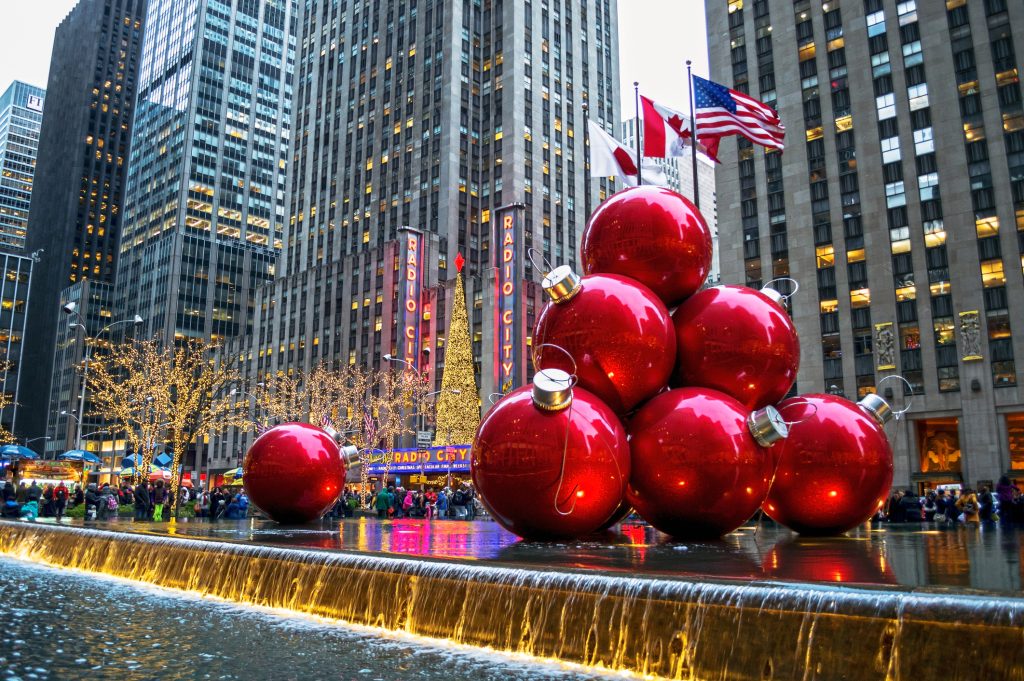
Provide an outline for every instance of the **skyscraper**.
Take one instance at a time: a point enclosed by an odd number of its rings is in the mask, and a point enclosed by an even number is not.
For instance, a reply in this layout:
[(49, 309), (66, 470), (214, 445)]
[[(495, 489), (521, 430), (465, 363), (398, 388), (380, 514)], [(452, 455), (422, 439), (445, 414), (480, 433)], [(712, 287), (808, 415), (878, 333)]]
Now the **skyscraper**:
[(115, 305), (125, 316), (140, 315), (145, 319), (144, 333), (170, 339), (193, 338), (220, 339), (251, 331), (252, 289), (274, 276), (276, 256), (282, 245), (286, 211), (285, 188), (288, 143), (292, 126), (292, 90), (297, 2), (288, 0), (151, 0), (140, 66), (136, 123), (131, 154)]
[[(803, 345), (799, 392), (834, 392), (854, 399), (877, 390), (899, 408), (910, 407), (906, 420), (889, 427), (896, 454), (895, 485), (926, 488), (945, 483), (989, 484), (1004, 473), (1024, 480), (1024, 272), (1024, 112), (1019, 81), (1024, 14), (1019, 3), (984, 1), (845, 0), (816, 3), (805, 0), (706, 0), (713, 78), (776, 106), (788, 130), (785, 153), (764, 153), (744, 141), (727, 143), (718, 175), (722, 276), (728, 282), (757, 286), (774, 277), (793, 277), (802, 285), (792, 310)], [(881, 381), (892, 374), (904, 377), (911, 385), (905, 391), (899, 381)]]
[[(25, 410), (21, 400), (21, 388), (24, 384), (24, 338), (28, 313), (33, 264), (33, 258), (0, 252), (0, 388), (6, 396), (7, 405), (0, 413), (0, 422), (8, 431), (29, 439), (45, 436), (41, 431), (34, 431), (23, 425), (25, 421)], [(43, 443), (32, 446), (39, 452)]]
[[(509, 283), (515, 329), (522, 342), (514, 350), (516, 383), (528, 379), (527, 341), (541, 298), (542, 261), (578, 266), (578, 246), (589, 208), (609, 190), (606, 182), (589, 182), (584, 148), (587, 115), (612, 130), (619, 122), (617, 3), (613, 0), (588, 0), (584, 2), (488, 0), (479, 4), (447, 0), (378, 3), (314, 0), (305, 4), (300, 30), (289, 220), (280, 279), (260, 293), (259, 322), (252, 337), (231, 348), (246, 359), (253, 382), (270, 373), (307, 368), (320, 361), (378, 367), (386, 365), (383, 355), (405, 355), (406, 325), (416, 339), (409, 357), (439, 388), (456, 255), (462, 252), (474, 356), (483, 398), (501, 390), (495, 258), (494, 230), (508, 218), (515, 221)], [(415, 321), (406, 320), (400, 296), (408, 243), (403, 226), (417, 229), (426, 248), (417, 284), (422, 291)], [(246, 437), (221, 438), (214, 446), (214, 468), (233, 466)]]
[(146, 0), (81, 0), (56, 29), (48, 82), (46, 111), (41, 130), (26, 249), (31, 252), (40, 251), (40, 267), (47, 275), (34, 277), (32, 295), (33, 314), (29, 318), (22, 384), (22, 421), (27, 433), (38, 434), (46, 427), (61, 289), (85, 278), (112, 284), (123, 217), (124, 182), (133, 118), (137, 66), (146, 8)]
[(45, 90), (19, 81), (14, 81), (0, 97), (0, 248), (8, 250), (19, 250), (24, 247), (39, 140)]

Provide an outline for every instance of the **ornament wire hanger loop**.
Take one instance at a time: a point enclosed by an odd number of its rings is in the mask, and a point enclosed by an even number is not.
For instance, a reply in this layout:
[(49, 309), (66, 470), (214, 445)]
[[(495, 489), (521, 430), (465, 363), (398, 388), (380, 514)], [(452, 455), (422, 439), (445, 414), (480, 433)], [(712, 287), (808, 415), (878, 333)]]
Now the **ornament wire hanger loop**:
[[(543, 348), (550, 347), (560, 351), (567, 357), (572, 364), (571, 378), (575, 381), (577, 377), (577, 364), (573, 355), (566, 349), (556, 344), (550, 343), (542, 343), (537, 346), (537, 350), (540, 351), (540, 355), (543, 356)], [(575, 385), (574, 381), (569, 387)], [(543, 361), (541, 356), (539, 363)]]
[(492, 406), (495, 404), (503, 397), (504, 397), (504, 393), (500, 392), (494, 392), (488, 395), (488, 400)]
[(896, 411), (893, 412), (893, 418), (898, 422), (911, 408), (913, 403), (914, 393), (913, 386), (906, 378), (899, 374), (891, 374), (878, 382), (876, 389), (882, 385), (886, 380), (895, 379), (903, 382), (909, 391), (910, 399), (902, 410)]
[(538, 264), (536, 258), (538, 252), (532, 246), (527, 249), (527, 256), (535, 268), (541, 271), (545, 274), (551, 272), (554, 268), (543, 254), (539, 254), (543, 267)]
[(797, 406), (801, 404), (807, 405), (813, 409), (811, 413), (803, 418), (793, 421), (789, 421), (783, 420), (783, 422), (788, 428), (810, 420), (817, 413), (818, 409), (817, 405), (804, 398), (796, 398), (778, 410), (781, 412), (788, 408)]
[[(779, 292), (779, 293), (784, 300), (788, 302), (798, 291), (800, 287), (798, 281), (790, 277), (778, 277), (767, 282), (761, 287), (762, 289), (767, 288), (772, 288)], [(789, 294), (784, 294), (776, 288), (772, 286), (773, 283), (778, 282), (783, 282), (786, 281), (791, 282), (792, 286), (792, 290)]]

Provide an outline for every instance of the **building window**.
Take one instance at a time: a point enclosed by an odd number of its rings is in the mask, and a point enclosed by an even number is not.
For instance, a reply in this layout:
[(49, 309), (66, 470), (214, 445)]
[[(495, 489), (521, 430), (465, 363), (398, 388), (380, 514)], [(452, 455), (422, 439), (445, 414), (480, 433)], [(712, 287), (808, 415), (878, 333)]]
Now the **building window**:
[(959, 436), (958, 419), (954, 417), (942, 418), (924, 419), (917, 421), (917, 430), (921, 472), (961, 472), (961, 455), (959, 443)]
[(1020, 412), (1006, 415), (1006, 420), (1008, 439), (1008, 446), (1010, 457), (1010, 469), (1015, 470), (1024, 470), (1024, 412)]

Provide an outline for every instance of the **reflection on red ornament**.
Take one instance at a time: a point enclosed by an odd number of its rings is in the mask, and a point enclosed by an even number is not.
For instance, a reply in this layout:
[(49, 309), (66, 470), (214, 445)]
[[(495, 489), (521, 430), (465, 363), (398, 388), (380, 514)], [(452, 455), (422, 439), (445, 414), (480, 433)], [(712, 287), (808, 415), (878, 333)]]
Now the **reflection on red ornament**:
[(893, 457), (891, 447), (879, 420), (861, 405), (833, 395), (812, 394), (786, 400), (778, 406), (786, 419), (795, 422), (787, 439), (771, 450), (777, 465), (774, 481), (762, 508), (771, 518), (800, 533), (822, 535), (842, 533), (867, 521), (877, 510), (888, 495), (893, 475)]
[(303, 523), (318, 519), (338, 500), (344, 484), (346, 469), (339, 447), (333, 438), (320, 428), (307, 423), (287, 423), (273, 427), (258, 437), (246, 454), (243, 466), (243, 485), (253, 504), (279, 523), (292, 524)]
[(665, 188), (642, 186), (620, 191), (600, 204), (590, 218), (581, 240), (581, 257), (585, 274), (617, 274), (632, 278), (646, 285), (670, 308), (680, 303), (699, 289), (709, 273), (712, 257), (712, 237), (706, 222), (695, 206), (686, 198)]
[(777, 403), (786, 395), (795, 381), (799, 365), (799, 342), (794, 324), (781, 305), (762, 292), (739, 286), (717, 286), (695, 294), (678, 307), (672, 315), (677, 339), (677, 366), (672, 385), (683, 386), (699, 386), (716, 389), (734, 397), (751, 410)]
[(829, 538), (801, 538), (783, 540), (774, 545), (763, 561), (762, 568), (767, 578), (801, 581), (873, 584), (896, 584), (897, 580), (881, 547), (870, 541), (856, 540), (845, 537)]
[(644, 519), (663, 532), (679, 538), (700, 538), (717, 537), (734, 530), (754, 514), (767, 494), (772, 472), (771, 456), (755, 440), (748, 425), (749, 411), (736, 400), (720, 392), (704, 388), (680, 388), (658, 395), (638, 410), (629, 423), (632, 472), (626, 498)]
[(532, 394), (534, 387), (529, 385), (509, 393), (493, 407), (480, 424), (472, 449), (472, 479), (483, 500), (497, 522), (510, 531), (527, 539), (571, 538), (593, 533), (612, 517), (622, 502), (630, 468), (629, 451), (624, 430), (615, 415), (591, 393), (578, 387), (571, 390), (571, 403), (562, 395), (554, 406), (539, 406)]
[[(545, 288), (551, 298), (538, 315), (533, 334), (533, 358), (535, 369), (558, 368), (578, 376), (580, 386), (593, 393), (618, 414), (625, 414), (663, 388), (668, 381), (675, 361), (675, 333), (666, 307), (648, 288), (631, 279), (616, 275), (592, 275), (579, 278), (567, 267), (559, 267), (545, 278)], [(552, 349), (551, 344), (565, 350)]]

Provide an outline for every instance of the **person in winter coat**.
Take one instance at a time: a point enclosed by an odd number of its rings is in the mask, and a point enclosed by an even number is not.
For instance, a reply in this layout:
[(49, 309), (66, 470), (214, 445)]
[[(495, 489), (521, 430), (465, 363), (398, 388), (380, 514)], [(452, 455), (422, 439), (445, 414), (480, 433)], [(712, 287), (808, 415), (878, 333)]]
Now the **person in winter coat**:
[(413, 494), (412, 490), (408, 490), (405, 495), (402, 505), (403, 511), (406, 516), (410, 516), (410, 512), (415, 502), (414, 494)]
[(447, 517), (449, 502), (446, 490), (442, 489), (437, 496), (436, 503), (437, 517), (443, 519)]
[(54, 490), (54, 511), (57, 522), (59, 522), (63, 516), (70, 496), (69, 491), (62, 480)]
[(994, 498), (992, 494), (986, 486), (982, 486), (978, 494), (979, 514), (979, 518), (981, 522), (991, 522), (995, 508), (994, 503)]
[(84, 518), (87, 520), (95, 519), (99, 507), (100, 499), (95, 483), (89, 483), (84, 496), (84, 500), (86, 511)]
[(1001, 525), (1008, 526), (1013, 523), (1014, 487), (1008, 477), (1004, 475), (997, 482), (995, 495), (999, 505), (999, 520)]
[(163, 514), (164, 505), (167, 499), (167, 493), (162, 480), (158, 480), (154, 489), (152, 499), (154, 511), (153, 520), (159, 522), (163, 520), (162, 514)]
[(387, 490), (383, 487), (377, 494), (375, 502), (375, 507), (379, 518), (387, 518), (390, 505), (390, 497)]
[(137, 521), (143, 521), (148, 519), (150, 505), (151, 501), (148, 489), (146, 484), (140, 483), (135, 486), (133, 494), (134, 510), (134, 519)]
[(42, 488), (33, 480), (31, 484), (26, 491), (26, 501), (34, 501), (38, 502), (42, 495)]
[(964, 516), (964, 522), (980, 523), (980, 509), (977, 497), (973, 491), (969, 489), (965, 489), (956, 503), (956, 507)]
[(109, 485), (104, 484), (100, 491), (98, 500), (97, 513), (99, 520), (106, 520), (112, 516), (116, 516), (118, 504), (116, 495)]

